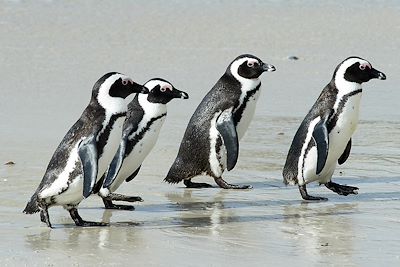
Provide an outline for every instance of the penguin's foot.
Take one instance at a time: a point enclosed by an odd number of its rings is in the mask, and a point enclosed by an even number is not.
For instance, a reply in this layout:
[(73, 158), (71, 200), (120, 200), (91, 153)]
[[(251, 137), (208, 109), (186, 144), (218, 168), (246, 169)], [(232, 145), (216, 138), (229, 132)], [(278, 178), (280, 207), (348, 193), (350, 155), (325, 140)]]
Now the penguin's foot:
[(299, 190), (301, 195), (304, 200), (313, 201), (326, 201), (329, 199), (324, 197), (320, 197), (310, 196), (307, 192), (306, 185), (301, 185), (303, 186), (299, 186)]
[(210, 188), (213, 186), (207, 183), (197, 183), (193, 182), (189, 179), (190, 180), (184, 180), (184, 183), (187, 188)]
[(105, 207), (105, 209), (109, 209), (124, 210), (131, 210), (131, 211), (135, 210), (135, 207), (132, 205), (117, 205), (113, 203), (110, 199), (103, 198), (103, 202)]
[(46, 225), (50, 228), (52, 228), (52, 226), (49, 219), (49, 216), (47, 208), (41, 208), (40, 211), (40, 218), (42, 222), (46, 223)]
[(102, 226), (108, 226), (108, 224), (100, 222), (96, 222), (86, 221), (83, 220), (78, 213), (77, 209), (75, 208), (73, 208), (69, 210), (70, 215), (74, 222), (75, 222), (76, 226), (85, 227)]
[(135, 202), (143, 202), (143, 199), (141, 197), (137, 196), (128, 196), (120, 194), (112, 193), (111, 193), (104, 199), (118, 201)]
[(331, 182), (326, 183), (325, 185), (327, 188), (340, 195), (342, 195), (346, 196), (350, 194), (358, 194), (358, 192), (356, 190), (360, 189), (357, 187), (342, 185), (338, 184), (330, 181)]
[(226, 189), (250, 189), (253, 187), (250, 185), (236, 185), (227, 183), (227, 182), (220, 177), (216, 178), (214, 178), (215, 182), (219, 185), (219, 187)]

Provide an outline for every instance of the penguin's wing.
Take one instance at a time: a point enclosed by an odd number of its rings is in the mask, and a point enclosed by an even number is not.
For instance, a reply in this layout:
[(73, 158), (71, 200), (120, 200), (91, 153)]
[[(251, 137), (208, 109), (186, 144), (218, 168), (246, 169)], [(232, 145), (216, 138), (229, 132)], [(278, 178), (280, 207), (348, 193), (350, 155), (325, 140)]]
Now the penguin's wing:
[(92, 135), (82, 141), (79, 145), (78, 154), (82, 163), (84, 177), (83, 178), (84, 183), (83, 188), (83, 196), (86, 198), (91, 194), (96, 181), (98, 170), (98, 156), (96, 139), (96, 135)]
[(128, 137), (133, 127), (129, 127), (125, 129), (124, 128), (123, 132), (119, 147), (112, 161), (109, 166), (106, 177), (103, 184), (103, 188), (108, 188), (114, 181), (118, 175), (120, 169), (123, 163), (125, 156), (126, 148), (128, 140)]
[(325, 116), (321, 118), (321, 119), (316, 125), (314, 128), (312, 135), (317, 146), (317, 165), (316, 174), (318, 175), (323, 169), (325, 165), (327, 159), (329, 146), (329, 137), (327, 127), (327, 121), (329, 116)]
[(128, 178), (127, 177), (125, 181), (128, 182), (129, 182), (136, 177), (141, 167), (141, 164)]
[(232, 170), (235, 166), (237, 162), (239, 150), (239, 145), (237, 133), (231, 109), (227, 109), (221, 113), (216, 122), (216, 127), (223, 139), (227, 152), (227, 169), (228, 171)]
[(338, 164), (341, 165), (348, 159), (350, 152), (352, 144), (352, 139), (350, 139), (343, 153), (338, 160)]

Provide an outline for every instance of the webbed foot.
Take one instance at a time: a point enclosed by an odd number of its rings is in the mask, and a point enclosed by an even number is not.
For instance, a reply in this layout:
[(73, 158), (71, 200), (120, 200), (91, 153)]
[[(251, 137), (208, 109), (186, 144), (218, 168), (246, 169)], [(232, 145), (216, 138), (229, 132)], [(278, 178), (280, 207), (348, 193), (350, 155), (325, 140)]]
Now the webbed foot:
[(187, 188), (212, 188), (212, 185), (211, 185), (207, 183), (198, 183), (192, 182), (189, 178), (188, 180), (184, 180), (184, 183)]
[(214, 178), (215, 182), (219, 185), (220, 188), (227, 189), (250, 189), (253, 187), (250, 185), (240, 185), (230, 184), (228, 183), (220, 177), (216, 178)]
[(356, 187), (344, 185), (341, 185), (330, 181), (331, 182), (326, 183), (325, 185), (327, 188), (340, 195), (342, 195), (346, 196), (350, 194), (358, 194), (357, 190), (360, 188)]
[(86, 221), (81, 218), (76, 208), (73, 208), (69, 210), (69, 212), (71, 217), (74, 221), (76, 225), (76, 226), (85, 227), (102, 226), (108, 226), (108, 224), (106, 223), (100, 222), (96, 222)]
[(328, 199), (329, 198), (314, 196), (312, 196), (307, 193), (306, 185), (301, 185), (303, 186), (299, 186), (299, 190), (301, 195), (304, 200), (313, 201), (327, 201)]

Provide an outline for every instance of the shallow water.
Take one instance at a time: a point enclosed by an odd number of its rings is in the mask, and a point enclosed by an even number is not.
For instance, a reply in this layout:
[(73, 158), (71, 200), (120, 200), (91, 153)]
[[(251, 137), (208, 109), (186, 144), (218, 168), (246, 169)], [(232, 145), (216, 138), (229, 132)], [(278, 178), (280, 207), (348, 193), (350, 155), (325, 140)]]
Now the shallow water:
[[(82, 265), (201, 266), (275, 265), (280, 266), (375, 266), (383, 263), (387, 266), (398, 266), (400, 262), (400, 192), (399, 95), (400, 4), (396, 1), (333, 1), (316, 2), (312, 1), (206, 1), (200, 2), (172, 1), (167, 4), (161, 1), (83, 1), (78, 4), (67, 1), (1, 1), (0, 6), (0, 89), (2, 93), (0, 100), (0, 163), (14, 161), (16, 165), (0, 165), (0, 262), (2, 266)], [(75, 228), (67, 212), (58, 207), (49, 209), (55, 229), (48, 229), (40, 221), (38, 215), (24, 215), (21, 211), (38, 184), (56, 146), (88, 102), (92, 85), (102, 74), (112, 69), (131, 75), (139, 83), (158, 76), (171, 81), (176, 87), (189, 93), (190, 100), (175, 100), (168, 105), (169, 113), (156, 147), (146, 160), (137, 179), (120, 187), (120, 192), (142, 196), (145, 201), (136, 205), (136, 211), (105, 211), (99, 198), (95, 196), (82, 202), (80, 212), (84, 219), (110, 222), (110, 228)], [(230, 61), (240, 53), (252, 53), (277, 67), (277, 72), (264, 74), (262, 92), (255, 118), (241, 143), (239, 162), (234, 170), (225, 175), (227, 182), (254, 185), (252, 190), (229, 191), (217, 189), (192, 190), (161, 182), (177, 152), (184, 129), (196, 105), (222, 74)], [(336, 64), (350, 55), (359, 55), (371, 61), (374, 67), (386, 73), (387, 81), (372, 81), (364, 86), (360, 125), (354, 137), (350, 159), (335, 171), (334, 181), (361, 187), (358, 196), (341, 197), (322, 187), (310, 186), (310, 193), (328, 197), (330, 201), (321, 203), (302, 203), (297, 188), (282, 185), (281, 172), (291, 140), (301, 120), (331, 77)], [(298, 55), (299, 61), (287, 60), (290, 55)], [(211, 178), (203, 177), (197, 180), (212, 182)]]

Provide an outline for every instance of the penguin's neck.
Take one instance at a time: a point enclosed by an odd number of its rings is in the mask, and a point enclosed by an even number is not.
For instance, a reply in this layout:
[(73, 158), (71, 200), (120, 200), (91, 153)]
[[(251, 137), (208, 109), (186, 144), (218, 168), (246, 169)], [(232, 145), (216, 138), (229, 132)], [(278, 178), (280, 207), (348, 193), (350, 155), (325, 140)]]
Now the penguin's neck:
[(353, 92), (362, 88), (361, 84), (354, 82), (350, 82), (344, 79), (344, 77), (338, 76), (337, 75), (334, 79), (334, 84), (338, 91), (338, 95), (345, 95)]
[(334, 80), (334, 83), (337, 90), (337, 94), (336, 99), (334, 106), (334, 110), (337, 110), (339, 104), (342, 100), (344, 98), (353, 94), (362, 92), (362, 88), (361, 84), (354, 82), (350, 82), (346, 80), (342, 77), (340, 76), (336, 76)]
[(138, 101), (140, 105), (143, 109), (146, 117), (149, 116), (150, 118), (157, 117), (163, 114), (165, 114), (167, 113), (167, 109), (166, 104), (161, 103), (157, 103), (149, 102), (147, 98), (147, 95), (143, 94), (139, 94), (138, 97)]
[(248, 79), (241, 76), (238, 73), (232, 72), (232, 76), (241, 84), (241, 88), (242, 94), (246, 95), (248, 91), (249, 92), (258, 87), (261, 82), (259, 78), (252, 79)]

